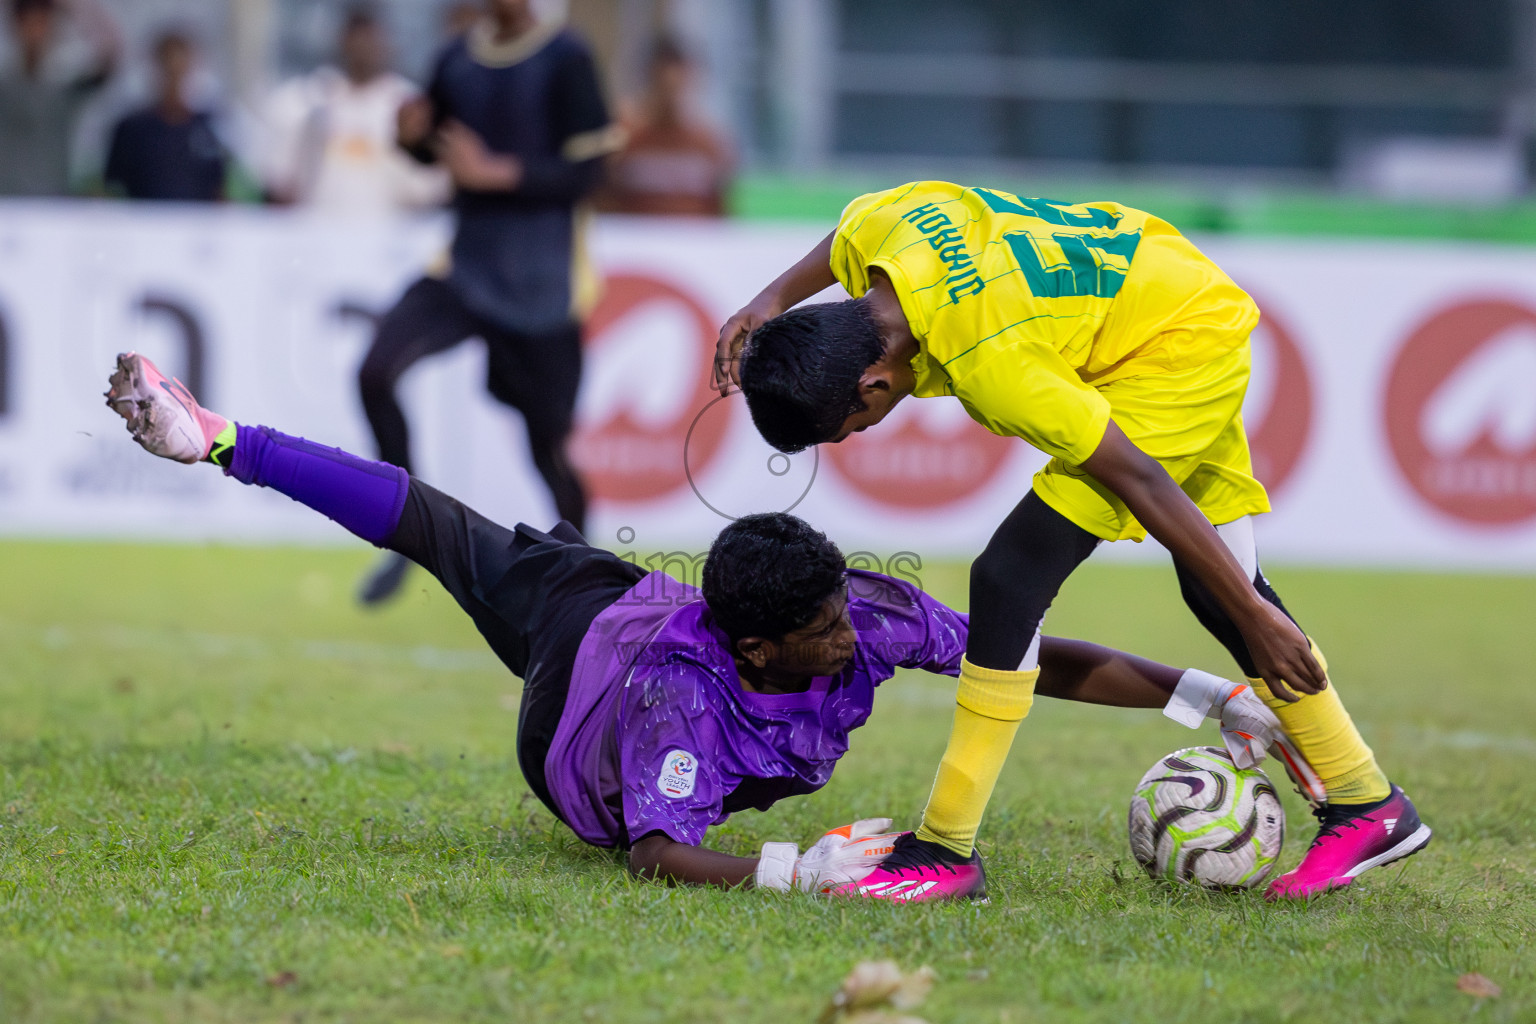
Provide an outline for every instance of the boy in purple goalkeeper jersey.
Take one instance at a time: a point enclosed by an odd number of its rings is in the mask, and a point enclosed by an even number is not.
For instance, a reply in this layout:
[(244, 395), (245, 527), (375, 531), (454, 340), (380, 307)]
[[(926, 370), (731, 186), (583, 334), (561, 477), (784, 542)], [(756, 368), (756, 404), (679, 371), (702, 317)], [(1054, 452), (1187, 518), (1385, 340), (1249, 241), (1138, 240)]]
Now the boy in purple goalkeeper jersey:
[[(240, 426), (202, 408), (179, 382), (167, 380), (142, 355), (121, 355), (106, 398), (148, 452), (183, 462), (212, 461), (240, 482), (273, 488), (328, 516), (361, 538), (407, 556), (431, 571), (467, 612), (498, 657), (525, 682), (516, 738), (519, 764), (532, 791), (583, 840), (598, 847), (628, 848), (634, 872), (675, 881), (828, 891), (858, 883), (892, 848), (889, 819), (869, 819), (829, 832), (802, 856), (794, 843), (767, 843), (757, 859), (727, 855), (700, 846), (709, 828), (744, 808), (765, 809), (782, 798), (820, 790), (872, 709), (876, 687), (904, 666), (955, 676), (966, 644), (967, 618), (901, 580), (848, 568), (834, 543), (802, 521), (782, 512), (745, 517), (721, 531), (703, 567), (702, 591), (588, 545), (567, 522), (549, 531), (501, 527), (391, 465), (367, 460), (262, 427)], [(1042, 694), (1118, 706), (1165, 707), (1178, 719), (1218, 718), (1235, 760), (1251, 765), (1278, 736), (1278, 721), (1245, 687), (1196, 670), (1184, 672), (1094, 645), (1046, 637), (1041, 640)], [(980, 859), (930, 883), (970, 897), (985, 892)]]

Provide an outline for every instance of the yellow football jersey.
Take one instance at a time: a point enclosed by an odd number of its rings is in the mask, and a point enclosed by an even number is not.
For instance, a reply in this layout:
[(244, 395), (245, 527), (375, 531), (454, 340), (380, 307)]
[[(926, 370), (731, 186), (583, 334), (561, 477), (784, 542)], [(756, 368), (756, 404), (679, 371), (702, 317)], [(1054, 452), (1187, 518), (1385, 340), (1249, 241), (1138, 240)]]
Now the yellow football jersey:
[(1260, 314), (1252, 299), (1171, 225), (1151, 215), (1113, 202), (1066, 203), (927, 180), (859, 197), (845, 208), (834, 236), (830, 268), (852, 296), (864, 295), (871, 266), (888, 274), (922, 352), (914, 361), (918, 396), (956, 395), (972, 417), (995, 433), (1021, 437), (1043, 451), (1074, 466), (1090, 455), (1100, 442), (1112, 408), (1100, 389), (1125, 378), (1190, 371), (1244, 345)]

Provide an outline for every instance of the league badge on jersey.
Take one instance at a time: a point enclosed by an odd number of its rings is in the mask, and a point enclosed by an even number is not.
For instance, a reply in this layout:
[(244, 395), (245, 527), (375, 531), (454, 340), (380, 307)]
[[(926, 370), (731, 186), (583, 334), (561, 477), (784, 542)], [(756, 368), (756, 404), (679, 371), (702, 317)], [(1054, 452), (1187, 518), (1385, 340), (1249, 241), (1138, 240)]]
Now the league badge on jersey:
[(691, 795), (695, 787), (698, 762), (693, 753), (680, 749), (673, 749), (664, 756), (662, 770), (657, 782), (657, 787), (662, 794), (671, 799), (681, 799)]

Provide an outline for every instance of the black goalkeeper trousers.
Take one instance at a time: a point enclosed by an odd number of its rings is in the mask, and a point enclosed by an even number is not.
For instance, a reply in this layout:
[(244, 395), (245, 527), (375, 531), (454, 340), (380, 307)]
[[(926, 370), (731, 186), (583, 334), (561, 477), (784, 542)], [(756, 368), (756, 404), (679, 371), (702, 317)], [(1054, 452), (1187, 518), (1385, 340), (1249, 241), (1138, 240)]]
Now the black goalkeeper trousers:
[(517, 728), (517, 761), (531, 789), (556, 816), (543, 767), (565, 706), (577, 651), (594, 618), (642, 579), (646, 572), (607, 551), (590, 546), (572, 525), (563, 521), (546, 533), (521, 523), (509, 530), (439, 491), (412, 478), (400, 521), (387, 546), (429, 570), (469, 615), (495, 654), (524, 683)]
[[(1100, 540), (1049, 506), (1032, 490), (1001, 524), (971, 569), (968, 660), (980, 667), (1014, 670), (1022, 661), (1048, 609), (1068, 577), (1095, 549)], [(1247, 677), (1254, 678), (1258, 672), (1240, 631), (1209, 591), (1185, 566), (1174, 560), (1183, 599), (1200, 623), (1227, 649)], [(1252, 582), (1260, 594), (1295, 621), (1260, 569)]]
[(446, 282), (425, 277), (412, 285), (382, 320), (357, 375), (362, 403), (376, 440), (381, 460), (410, 470), (408, 425), (395, 393), (398, 381), (416, 362), (478, 336), (487, 347), (487, 389), (495, 399), (523, 414), (532, 461), (550, 490), (560, 517), (583, 530), (587, 503), (582, 483), (566, 452), (582, 370), (580, 330), (574, 322), (543, 334), (527, 334), (504, 329), (471, 312)]

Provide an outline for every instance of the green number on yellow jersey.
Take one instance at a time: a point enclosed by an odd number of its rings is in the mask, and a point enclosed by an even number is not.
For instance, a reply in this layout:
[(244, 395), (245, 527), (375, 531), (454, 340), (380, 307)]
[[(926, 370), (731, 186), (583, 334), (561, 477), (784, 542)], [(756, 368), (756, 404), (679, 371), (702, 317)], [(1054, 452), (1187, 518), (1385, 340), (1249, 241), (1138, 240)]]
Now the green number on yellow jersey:
[(1141, 238), (1140, 230), (1118, 234), (1088, 234), (1086, 230), (1107, 229), (1112, 233), (1122, 215), (1090, 207), (1081, 213), (1065, 208), (1071, 205), (1043, 199), (1018, 199), (980, 188), (973, 190), (991, 210), (1034, 218), (1046, 223), (1080, 229), (1072, 232), (1035, 232), (1027, 229), (1003, 234), (1033, 295), (1042, 298), (1089, 296), (1113, 299), (1123, 283)]

